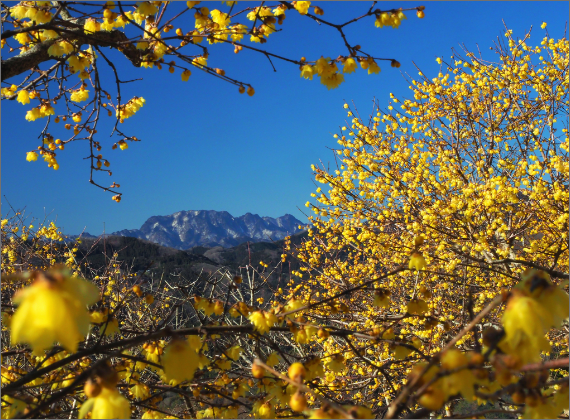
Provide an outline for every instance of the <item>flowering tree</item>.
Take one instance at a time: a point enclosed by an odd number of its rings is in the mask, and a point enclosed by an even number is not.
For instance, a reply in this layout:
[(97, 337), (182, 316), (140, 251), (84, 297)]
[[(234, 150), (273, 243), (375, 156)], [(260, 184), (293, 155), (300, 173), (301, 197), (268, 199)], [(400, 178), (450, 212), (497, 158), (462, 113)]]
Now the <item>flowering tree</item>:
[(367, 122), (347, 105), (349, 121), (335, 137), (340, 145), (337, 170), (314, 167), (315, 179), (324, 185), (313, 194), (318, 204), (306, 204), (315, 212), (307, 241), (296, 247), (288, 239), (279, 265), (294, 257), (302, 264), (285, 287), (270, 283), (270, 265), (263, 263), (261, 271), (248, 266), (240, 273), (220, 273), (202, 282), (147, 281), (144, 274), (130, 273), (112, 256), (102, 272), (87, 274), (73, 247), (63, 247), (55, 225), (34, 230), (16, 216), (2, 221), (2, 327), (10, 332), (2, 336), (2, 417), (62, 417), (223, 418), (252, 417), (369, 418), (426, 417), (432, 414), (455, 418), (500, 414), (528, 418), (555, 418), (568, 408), (568, 205), (569, 201), (568, 72), (569, 40), (546, 37), (535, 47), (506, 31), (506, 46), (498, 46), (496, 63), (466, 51), (466, 57), (455, 56), (449, 64), (440, 59), (441, 71), (436, 77), (410, 81), (413, 98), (392, 98), (386, 109), (379, 104)]
[[(121, 74), (119, 63), (114, 62), (109, 50), (118, 50), (133, 66), (160, 69), (167, 65), (170, 73), (180, 72), (182, 81), (189, 81), (192, 71), (197, 69), (237, 86), (240, 93), (254, 94), (254, 87), (249, 83), (231, 78), (231, 69), (214, 68), (208, 65), (209, 55), (217, 53), (216, 44), (232, 44), (236, 54), (245, 49), (264, 55), (273, 66), (273, 60), (280, 60), (299, 66), (303, 77), (309, 79), (316, 77), (329, 89), (338, 87), (344, 80), (343, 74), (355, 72), (358, 66), (372, 74), (380, 73), (379, 61), (389, 61), (392, 67), (400, 67), (395, 58), (374, 57), (349, 40), (345, 34), (346, 26), (371, 18), (377, 27), (390, 26), (396, 29), (406, 17), (403, 11), (414, 10), (420, 18), (424, 17), (423, 6), (406, 9), (380, 10), (375, 3), (362, 15), (338, 24), (330, 22), (324, 17), (325, 11), (319, 6), (310, 7), (310, 1), (296, 1), (242, 8), (231, 0), (219, 9), (212, 9), (196, 0), (182, 3), (160, 1), (131, 3), (109, 1), (105, 3), (37, 2), (24, 1), (12, 7), (2, 6), (2, 48), (10, 50), (2, 56), (2, 81), (11, 83), (1, 89), (3, 99), (16, 100), (24, 105), (35, 104), (26, 114), (26, 120), (47, 119), (41, 132), (42, 144), (27, 154), (28, 161), (35, 161), (40, 153), (50, 168), (59, 169), (57, 154), (70, 143), (86, 139), (89, 146), (90, 183), (114, 193), (113, 200), (120, 201), (119, 184), (105, 186), (95, 181), (94, 173), (111, 173), (110, 162), (101, 152), (104, 147), (127, 149), (129, 143), (140, 139), (124, 133), (120, 124), (135, 114), (146, 102), (143, 97), (124, 98), (121, 94), (121, 85), (128, 82)], [(344, 46), (337, 58), (291, 58), (272, 53), (263, 48), (273, 34), (280, 31), (288, 13), (298, 13), (319, 23), (336, 29)], [(106, 114), (116, 120), (112, 134), (119, 138), (111, 145), (107, 145), (95, 136), (101, 117)], [(60, 122), (71, 134), (63, 136)]]

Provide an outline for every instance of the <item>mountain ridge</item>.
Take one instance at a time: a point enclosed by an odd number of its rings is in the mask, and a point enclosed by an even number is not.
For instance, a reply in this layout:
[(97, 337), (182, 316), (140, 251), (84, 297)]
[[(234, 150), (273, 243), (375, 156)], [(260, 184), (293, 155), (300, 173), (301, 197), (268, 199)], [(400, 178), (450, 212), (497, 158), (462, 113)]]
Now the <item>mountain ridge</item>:
[(250, 213), (235, 217), (226, 211), (202, 210), (186, 210), (163, 216), (151, 216), (144, 222), (140, 229), (124, 229), (106, 235), (129, 237), (146, 240), (164, 246), (182, 250), (190, 249), (198, 246), (230, 248), (246, 242), (269, 242), (282, 239), (286, 237), (304, 231), (298, 227), (304, 224), (289, 213), (276, 218)]

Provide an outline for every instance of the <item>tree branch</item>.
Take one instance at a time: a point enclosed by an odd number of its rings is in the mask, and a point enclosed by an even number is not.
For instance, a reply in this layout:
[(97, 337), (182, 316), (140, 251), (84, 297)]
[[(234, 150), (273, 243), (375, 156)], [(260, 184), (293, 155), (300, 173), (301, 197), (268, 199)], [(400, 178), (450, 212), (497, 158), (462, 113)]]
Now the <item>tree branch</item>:
[[(142, 59), (142, 51), (136, 49), (136, 48), (123, 32), (116, 30), (107, 32), (103, 31), (88, 35), (83, 32), (83, 28), (79, 27), (72, 29), (66, 29), (54, 26), (53, 29), (66, 35), (62, 38), (75, 45), (76, 49), (80, 49), (83, 44), (105, 47), (113, 47), (119, 49), (131, 62), (135, 67), (140, 67)], [(28, 71), (42, 63), (57, 58), (49, 55), (48, 50), (53, 43), (59, 40), (59, 38), (55, 40), (47, 40), (36, 45), (29, 50), (15, 56), (1, 61), (1, 68), (2, 70), (1, 79), (3, 81)]]

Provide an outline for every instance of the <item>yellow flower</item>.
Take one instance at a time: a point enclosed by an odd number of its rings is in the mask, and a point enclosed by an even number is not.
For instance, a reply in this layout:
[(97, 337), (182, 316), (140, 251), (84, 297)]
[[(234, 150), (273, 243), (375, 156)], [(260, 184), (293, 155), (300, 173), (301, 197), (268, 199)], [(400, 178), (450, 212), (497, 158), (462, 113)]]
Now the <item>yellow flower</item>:
[(550, 324), (551, 327), (559, 328), (563, 321), (569, 318), (569, 295), (559, 287), (555, 285), (551, 285), (543, 290), (541, 294), (536, 298), (537, 302), (547, 309), (552, 318)]
[(161, 358), (161, 362), (163, 366), (165, 375), (168, 380), (182, 381), (186, 380), (190, 380), (194, 377), (194, 373), (198, 367), (198, 357), (195, 351), (186, 340), (175, 339), (165, 348), (164, 353)]
[(294, 362), (296, 363), (291, 364), (288, 369), (288, 374), (289, 378), (296, 382), (302, 382), (306, 375), (306, 369), (303, 364), (299, 362)]
[(301, 77), (305, 78), (306, 79), (312, 80), (313, 76), (316, 72), (314, 67), (308, 64), (305, 65), (301, 67)]
[(90, 322), (96, 324), (100, 324), (106, 321), (107, 319), (107, 313), (106, 309), (104, 312), (99, 311), (95, 311), (91, 313), (90, 314)]
[(45, 117), (51, 115), (55, 115), (55, 110), (48, 102), (40, 107), (40, 115), (41, 117)]
[(34, 21), (38, 24), (42, 24), (51, 21), (52, 17), (51, 13), (49, 11), (45, 10), (38, 10), (38, 11), (34, 16), (33, 21)]
[(39, 34), (40, 38), (40, 39), (42, 42), (47, 40), (56, 39), (59, 37), (58, 33), (52, 30), (41, 30)]
[(71, 95), (70, 99), (75, 102), (79, 102), (86, 101), (89, 97), (89, 90), (88, 90), (81, 88), (81, 89), (74, 91)]
[(243, 350), (240, 346), (234, 346), (227, 350), (226, 353), (229, 358), (235, 361), (236, 360), (240, 357), (240, 355)]
[(102, 387), (101, 392), (96, 396), (88, 399), (81, 407), (78, 418), (84, 418), (91, 411), (91, 419), (106, 419), (131, 418), (131, 408), (128, 400), (118, 392), (116, 388), (112, 388)]
[(74, 48), (72, 44), (65, 40), (61, 40), (53, 43), (48, 49), (48, 54), (51, 56), (62, 56), (68, 54), (74, 50)]
[(289, 405), (293, 411), (300, 412), (304, 411), (307, 407), (307, 400), (304, 394), (303, 394), (298, 391), (290, 398)]
[(164, 415), (163, 414), (156, 411), (152, 411), (148, 410), (142, 415), (141, 419), (162, 419)]
[(542, 351), (550, 351), (550, 346), (548, 342), (544, 337), (547, 331), (552, 324), (552, 316), (549, 311), (541, 305), (533, 298), (526, 295), (525, 292), (515, 289), (512, 296), (507, 303), (507, 307), (503, 315), (502, 320), (505, 333), (504, 339), (498, 345), (505, 353), (518, 355), (523, 363), (529, 363), (541, 361), (540, 355)]
[(135, 97), (130, 100), (124, 105), (122, 105), (117, 109), (116, 114), (117, 118), (124, 119), (128, 118), (134, 115), (146, 102), (145, 98), (139, 97)]
[[(116, 318), (112, 318), (114, 319), (109, 320), (106, 326), (105, 331), (105, 336), (109, 336), (115, 334), (120, 333), (120, 331), (118, 321)], [(105, 327), (100, 327), (103, 328)]]
[(35, 354), (41, 354), (56, 341), (60, 342), (64, 348), (71, 352), (75, 352), (79, 342), (89, 331), (90, 317), (85, 306), (95, 304), (99, 299), (99, 290), (95, 285), (83, 279), (75, 277), (66, 277), (60, 273), (56, 272), (46, 275), (38, 273), (36, 280), (32, 285), (21, 290), (15, 295), (14, 300), (19, 306), (13, 317), (11, 335), (12, 344), (23, 343), (29, 343)]
[(224, 302), (220, 301), (221, 300), (216, 300), (214, 303), (214, 314), (217, 315), (221, 315), (224, 311)]
[[(391, 17), (391, 27), (397, 29), (400, 25), (402, 20), (407, 19), (403, 12), (399, 11), (401, 12), (395, 13), (393, 13)], [(420, 17), (419, 13), (418, 12), (418, 17)]]
[(137, 383), (136, 385), (131, 388), (130, 387), (130, 392), (133, 396), (134, 398), (139, 399), (146, 399), (150, 394), (149, 388), (146, 385), (141, 383)]
[(254, 327), (259, 333), (264, 334), (270, 330), (277, 320), (276, 316), (270, 312), (260, 311), (255, 311), (248, 316), (248, 319), (253, 323)]
[(255, 92), (254, 88), (250, 86), (249, 88), (248, 86), (247, 93), (249, 96), (253, 96), (255, 93)]
[(221, 27), (225, 27), (230, 24), (230, 19), (228, 14), (220, 11), (216, 9), (215, 9), (210, 12), (213, 21), (216, 23)]
[(565, 319), (569, 317), (569, 301), (568, 294), (559, 287), (553, 284), (548, 274), (544, 271), (532, 268), (524, 271), (521, 277), (523, 279), (516, 285), (516, 289), (524, 290), (527, 294), (536, 299), (539, 304), (544, 307), (551, 316), (550, 326), (558, 328), (561, 322)]
[(418, 298), (410, 300), (410, 301), (407, 306), (407, 309), (410, 314), (420, 314), (418, 315), (424, 314), (424, 313), (429, 311), (429, 308), (426, 302), (422, 299), (416, 299)]
[(396, 360), (403, 360), (414, 351), (407, 347), (397, 345), (393, 350), (394, 353), (393, 356)]
[(324, 368), (321, 358), (315, 357), (306, 362), (305, 365), (307, 372), (305, 379), (308, 381), (310, 381), (316, 378), (320, 378), (325, 375)]
[(18, 6), (11, 7), (10, 10), (10, 15), (14, 18), (18, 20), (21, 20), (25, 18), (27, 13), (28, 9), (26, 6), (22, 5), (16, 5)]
[[(202, 347), (202, 339), (197, 335), (190, 335), (187, 340), (191, 348), (197, 353), (199, 352), (199, 351)], [(207, 348), (207, 343), (205, 346), (206, 350)]]
[(383, 291), (376, 291), (374, 297), (374, 301), (373, 303), (375, 307), (389, 308), (390, 304), (389, 292)]
[(425, 268), (427, 266), (426, 261), (422, 254), (418, 253), (413, 253), (410, 259), (409, 264), (409, 269), (412, 270), (412, 269), (421, 270)]
[(39, 118), (41, 117), (40, 109), (38, 108), (33, 108), (27, 112), (25, 118), (28, 121), (34, 121)]
[(354, 58), (350, 57), (346, 59), (343, 64), (343, 73), (350, 73), (355, 72), (357, 65), (357, 64)]
[[(294, 311), (304, 306), (304, 302), (302, 300), (296, 299), (290, 299), (284, 309), (286, 312), (293, 311)], [(289, 316), (293, 316), (293, 314), (292, 314)]]
[(376, 74), (380, 72), (381, 70), (377, 63), (373, 60), (371, 60), (369, 64), (368, 70), (368, 74)]
[(17, 101), (21, 103), (22, 104), (28, 104), (30, 103), (29, 94), (26, 90), (22, 90), (18, 93), (17, 97)]
[(442, 407), (446, 399), (445, 394), (438, 384), (442, 381), (438, 381), (427, 389), (420, 397), (418, 401), (422, 406), (428, 409), (433, 411), (438, 410)]
[(344, 76), (340, 73), (333, 73), (333, 74), (327, 77), (325, 76), (321, 76), (321, 83), (325, 85), (329, 90), (337, 88), (344, 80)]
[(346, 368), (345, 364), (345, 360), (343, 356), (339, 355), (336, 355), (331, 357), (327, 364), (327, 368), (333, 372), (337, 372), (337, 373), (342, 371)]
[(276, 353), (278, 352), (272, 352), (268, 357), (266, 361), (266, 364), (271, 367), (272, 367), (278, 364), (279, 362), (279, 355)]
[(158, 11), (157, 7), (151, 2), (149, 2), (145, 1), (140, 3), (136, 11), (139, 14), (146, 17), (147, 16), (156, 14)]
[[(443, 388), (448, 396), (454, 395), (460, 393), (468, 400), (473, 399), (474, 393), (475, 377), (470, 369), (464, 369), (443, 378)], [(468, 365), (468, 358), (462, 352), (457, 349), (453, 348), (442, 354), (441, 361), (442, 368), (448, 370), (456, 369)]]
[(297, 1), (293, 3), (294, 7), (299, 13), (303, 15), (307, 14), (309, 8), (311, 3), (310, 1)]
[[(258, 412), (260, 418), (269, 419), (275, 418), (275, 409), (273, 405), (269, 402), (265, 402), (259, 407)], [(310, 2), (305, 2), (308, 3)]]
[(38, 154), (34, 151), (32, 151), (27, 153), (26, 160), (31, 162), (32, 161), (37, 161), (38, 157)]
[(193, 58), (192, 64), (196, 66), (197, 67), (201, 68), (207, 65), (207, 58), (201, 56), (194, 59)]
[(547, 27), (547, 23), (545, 22), (544, 21), (541, 25), (541, 29), (545, 29)]
[(188, 81), (191, 74), (191, 71), (187, 69), (187, 70), (184, 71), (181, 76), (182, 81)]
[(14, 37), (20, 44), (24, 45), (30, 42), (31, 40), (31, 38), (29, 34), (27, 33), (18, 33), (20, 34), (16, 34)]
[(315, 68), (319, 76), (323, 77), (327, 77), (332, 75), (333, 74), (337, 71), (337, 67), (335, 62), (331, 63), (331, 61), (330, 56), (326, 58), (322, 57), (317, 60), (317, 61), (315, 65)]
[(67, 60), (69, 64), (69, 67), (70, 73), (82, 72), (85, 68), (89, 66), (90, 62), (89, 58), (84, 56), (79, 56), (75, 55), (70, 57)]
[[(18, 418), (17, 415), (23, 415), (25, 409), (27, 405), (24, 401), (7, 396), (2, 395), (2, 402), (3, 403), (2, 410), (2, 418)], [(10, 404), (4, 407), (4, 403)], [(2, 377), (4, 380), (4, 373)]]

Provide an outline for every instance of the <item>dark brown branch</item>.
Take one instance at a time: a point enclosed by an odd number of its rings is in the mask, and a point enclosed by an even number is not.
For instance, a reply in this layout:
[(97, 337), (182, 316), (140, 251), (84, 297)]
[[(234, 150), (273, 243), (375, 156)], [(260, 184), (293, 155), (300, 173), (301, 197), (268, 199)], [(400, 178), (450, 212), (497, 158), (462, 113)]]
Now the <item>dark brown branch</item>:
[[(131, 62), (135, 67), (140, 67), (141, 63), (141, 51), (136, 49), (123, 32), (116, 30), (107, 32), (103, 31), (88, 35), (83, 32), (83, 28), (79, 27), (74, 29), (66, 29), (54, 26), (53, 29), (63, 34), (63, 39), (75, 44), (76, 48), (80, 48), (84, 44), (103, 47), (116, 47), (121, 44), (120, 50)], [(2, 71), (1, 80), (3, 81), (18, 75), (35, 67), (44, 62), (58, 58), (48, 55), (48, 49), (57, 40), (47, 40), (36, 45), (29, 50), (18, 55), (2, 61), (1, 65)]]

